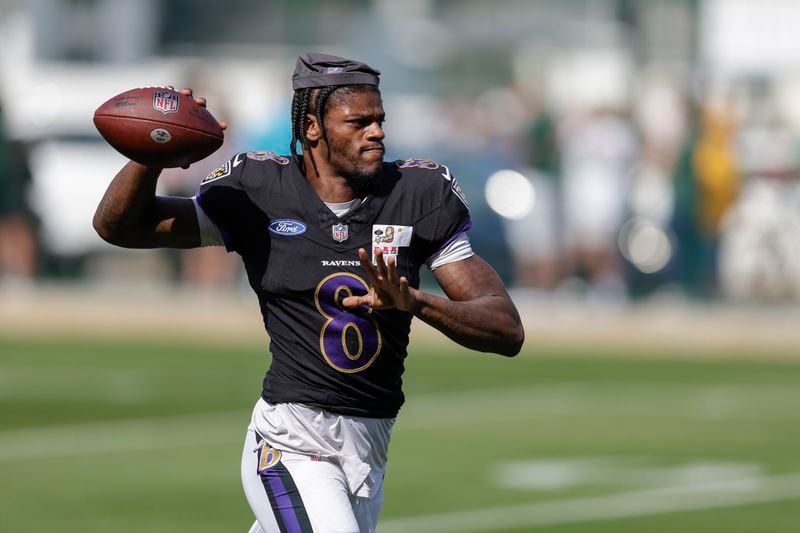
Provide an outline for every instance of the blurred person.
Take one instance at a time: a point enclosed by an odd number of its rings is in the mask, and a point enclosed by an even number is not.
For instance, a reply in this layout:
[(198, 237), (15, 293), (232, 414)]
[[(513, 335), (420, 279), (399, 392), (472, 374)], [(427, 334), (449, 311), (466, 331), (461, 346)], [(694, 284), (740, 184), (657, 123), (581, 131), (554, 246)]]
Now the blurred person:
[(25, 195), (25, 184), (30, 179), (22, 147), (16, 145), (7, 137), (4, 126), (2, 107), (0, 107), (0, 278), (6, 281), (27, 283), (33, 279), (36, 272), (37, 258), (37, 248), (33, 217)]
[(686, 91), (677, 84), (675, 80), (662, 73), (657, 73), (646, 78), (634, 105), (636, 126), (640, 133), (642, 148), (642, 159), (652, 163), (661, 168), (671, 169), (687, 135), (687, 126), (688, 112)]
[(674, 235), (670, 227), (675, 207), (674, 190), (672, 180), (675, 163), (673, 151), (643, 134), (640, 155), (632, 171), (626, 211), (626, 221), (620, 231), (619, 240), (620, 251), (627, 261), (625, 270), (627, 293), (631, 299), (640, 299), (670, 286), (674, 281)]
[(678, 270), (681, 283), (691, 296), (712, 297), (718, 293), (718, 265), (717, 260), (721, 220), (737, 197), (740, 181), (734, 148), (735, 125), (732, 117), (723, 106), (705, 104), (697, 110), (692, 131), (677, 162), (675, 176), (675, 206), (673, 225), (678, 241)]
[(800, 225), (800, 189), (796, 132), (785, 122), (786, 110), (779, 107), (769, 79), (757, 78), (747, 81), (743, 95), (746, 99), (741, 113), (735, 140), (738, 166), (742, 177), (741, 191), (726, 216), (720, 229), (719, 262), (720, 286), (725, 295), (742, 300), (752, 299), (770, 301), (797, 299), (800, 294), (800, 235), (797, 230)]
[(528, 167), (521, 172), (529, 179), (535, 192), (535, 200), (531, 212), (523, 218), (507, 222), (508, 234), (515, 259), (515, 283), (521, 286), (544, 290), (551, 290), (555, 288), (562, 275), (560, 263), (562, 252), (559, 242), (559, 207), (558, 203), (560, 186), (561, 158), (558, 142), (556, 118), (548, 111), (543, 109), (535, 113), (525, 132), (523, 149)]
[(564, 119), (559, 128), (562, 169), (562, 197), (566, 271), (586, 279), (590, 287), (590, 296), (607, 301), (618, 301), (626, 297), (617, 244), (618, 232), (623, 222), (626, 209), (626, 199), (630, 186), (630, 174), (638, 152), (637, 138), (628, 120), (620, 113), (606, 109), (597, 109), (588, 113), (577, 113)]
[[(155, 189), (160, 170), (129, 162), (112, 181), (96, 212), (94, 227), (105, 240), (124, 247), (193, 247), (219, 245), (241, 254), (251, 286), (256, 293), (271, 342), (272, 362), (248, 429), (242, 457), (242, 477), (246, 496), (257, 519), (250, 532), (306, 531), (373, 532), (383, 500), (383, 481), (392, 426), (404, 400), (401, 385), (411, 319), (415, 315), (467, 348), (512, 356), (520, 351), (524, 336), (518, 313), (493, 268), (472, 252), (466, 232), (471, 225), (469, 210), (459, 186), (446, 167), (429, 160), (384, 161), (384, 113), (378, 86), (379, 72), (360, 62), (312, 52), (298, 58), (292, 80), (293, 87), (291, 156), (265, 152), (239, 153), (204, 179), (195, 198), (156, 197)], [(418, 290), (421, 265), (428, 265), (447, 298)]]
[(800, 234), (797, 230), (800, 225), (800, 185), (797, 181), (784, 183), (771, 179), (753, 179), (744, 184), (740, 197), (727, 214), (721, 229), (719, 247), (719, 267), (720, 289), (726, 297), (742, 301), (784, 302), (797, 300), (800, 296)]
[(734, 137), (736, 130), (732, 118), (722, 111), (709, 110), (702, 115), (702, 131), (696, 146), (693, 160), (701, 201), (698, 206), (698, 223), (702, 232), (715, 238), (719, 235), (720, 223), (724, 215), (736, 199), (740, 184), (740, 176), (734, 150)]

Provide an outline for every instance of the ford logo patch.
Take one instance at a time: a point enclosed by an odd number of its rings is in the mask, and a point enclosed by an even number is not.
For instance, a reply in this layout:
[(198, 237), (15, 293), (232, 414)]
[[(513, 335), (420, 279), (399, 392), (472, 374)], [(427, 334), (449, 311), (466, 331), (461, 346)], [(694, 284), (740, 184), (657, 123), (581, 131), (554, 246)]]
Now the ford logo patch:
[(269, 225), (269, 229), (272, 233), (283, 236), (294, 236), (302, 234), (306, 232), (307, 228), (306, 224), (297, 220), (287, 219), (276, 219)]

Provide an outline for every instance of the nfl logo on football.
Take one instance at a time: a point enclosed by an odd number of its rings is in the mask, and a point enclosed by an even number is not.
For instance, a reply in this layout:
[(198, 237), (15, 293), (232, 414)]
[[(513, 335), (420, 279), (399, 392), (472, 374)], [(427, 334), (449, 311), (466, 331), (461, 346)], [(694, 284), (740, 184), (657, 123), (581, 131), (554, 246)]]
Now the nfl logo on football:
[(345, 241), (348, 237), (348, 226), (341, 223), (332, 226), (332, 236), (335, 241), (340, 243)]
[(177, 112), (179, 107), (179, 96), (174, 93), (166, 91), (155, 91), (153, 97), (153, 107), (158, 111), (160, 111), (165, 114)]

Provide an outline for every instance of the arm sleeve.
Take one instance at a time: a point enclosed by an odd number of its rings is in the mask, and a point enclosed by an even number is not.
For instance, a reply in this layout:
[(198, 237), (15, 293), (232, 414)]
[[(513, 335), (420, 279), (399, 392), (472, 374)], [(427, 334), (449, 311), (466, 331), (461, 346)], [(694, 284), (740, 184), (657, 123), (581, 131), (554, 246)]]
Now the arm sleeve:
[(215, 223), (211, 220), (197, 201), (197, 197), (193, 197), (200, 233), (202, 247), (217, 246), (224, 246), (224, 241), (220, 230)]
[(248, 173), (253, 171), (248, 168), (244, 154), (236, 154), (233, 158), (211, 172), (203, 180), (195, 197), (199, 224), (202, 239), (208, 238), (208, 245), (223, 243), (227, 250), (241, 253), (252, 246), (259, 236), (258, 229), (267, 225), (262, 223), (266, 216), (252, 200), (245, 183)]
[(469, 239), (466, 233), (462, 232), (453, 240), (431, 256), (426, 262), (429, 269), (433, 271), (442, 266), (451, 263), (465, 259), (474, 255)]
[(425, 194), (432, 196), (433, 204), (431, 210), (415, 223), (415, 231), (424, 243), (422, 259), (432, 270), (447, 263), (464, 259), (473, 254), (466, 232), (471, 228), (469, 206), (458, 183), (446, 167), (439, 167), (429, 179), (437, 180)]

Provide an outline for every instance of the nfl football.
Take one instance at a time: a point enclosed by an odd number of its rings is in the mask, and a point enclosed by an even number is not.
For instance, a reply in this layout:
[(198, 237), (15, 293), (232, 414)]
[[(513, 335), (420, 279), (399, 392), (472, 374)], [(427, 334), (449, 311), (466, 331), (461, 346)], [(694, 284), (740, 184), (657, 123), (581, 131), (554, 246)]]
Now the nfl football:
[(209, 155), (222, 145), (224, 136), (223, 131), (218, 122), (205, 107), (200, 105), (191, 97), (169, 88), (159, 87), (149, 87), (129, 90), (113, 97), (101, 105), (94, 113), (94, 124), (105, 140), (118, 151), (133, 161), (149, 166), (159, 168), (184, 167)]

